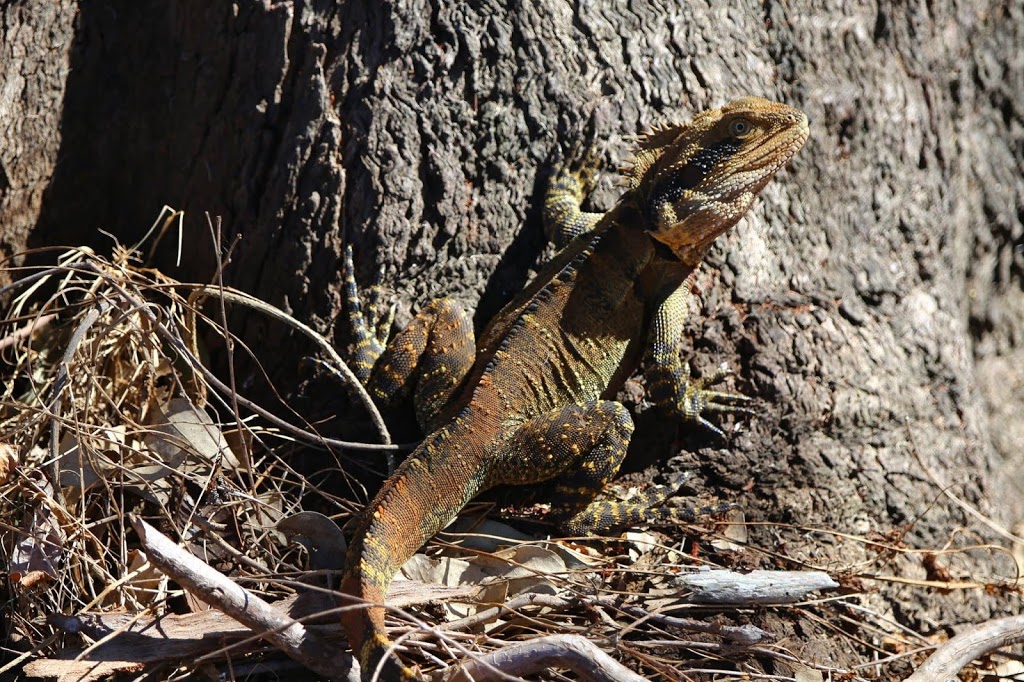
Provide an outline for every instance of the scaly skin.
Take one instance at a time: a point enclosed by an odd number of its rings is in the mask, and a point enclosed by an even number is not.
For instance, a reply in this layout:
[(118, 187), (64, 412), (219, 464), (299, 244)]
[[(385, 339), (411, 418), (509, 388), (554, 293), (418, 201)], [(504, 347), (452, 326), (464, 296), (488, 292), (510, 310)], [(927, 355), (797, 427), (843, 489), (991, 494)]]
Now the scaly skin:
[[(747, 397), (708, 389), (725, 373), (694, 381), (677, 353), (688, 306), (689, 281), (712, 242), (741, 218), (769, 179), (800, 149), (808, 135), (807, 118), (798, 109), (756, 98), (744, 98), (697, 116), (687, 124), (664, 127), (639, 139), (625, 194), (605, 215), (581, 212), (579, 205), (592, 184), (593, 158), (558, 169), (548, 193), (544, 210), (549, 236), (564, 248), (525, 290), (496, 316), (475, 344), (468, 317), (450, 301), (433, 302), (384, 349), (379, 325), (354, 310), (356, 369), (377, 400), (383, 403), (413, 392), (419, 420), (429, 435), (383, 486), (361, 517), (348, 553), (342, 590), (361, 604), (347, 609), (342, 618), (352, 650), (359, 656), (364, 680), (418, 679), (391, 654), (384, 622), (384, 594), (398, 568), (481, 491), (502, 484), (531, 485), (548, 493), (563, 531), (575, 535), (638, 522), (689, 519), (692, 513), (660, 504), (671, 491), (660, 487), (636, 502), (594, 501), (618, 470), (634, 425), (624, 406), (609, 399), (644, 359), (647, 369), (649, 398), (688, 421), (713, 427), (702, 415), (717, 411), (746, 411)], [(349, 298), (358, 300), (349, 262)]]

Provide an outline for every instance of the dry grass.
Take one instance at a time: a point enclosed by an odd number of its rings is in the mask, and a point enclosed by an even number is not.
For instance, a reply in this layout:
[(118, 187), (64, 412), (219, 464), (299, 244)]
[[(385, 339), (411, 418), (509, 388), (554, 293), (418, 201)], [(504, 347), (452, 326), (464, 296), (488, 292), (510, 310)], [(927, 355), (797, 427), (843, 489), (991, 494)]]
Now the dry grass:
[[(34, 657), (54, 652), (65, 640), (50, 622), (56, 614), (110, 611), (159, 614), (188, 597), (147, 564), (127, 520), (131, 513), (146, 519), (209, 563), (273, 600), (292, 592), (286, 584), (302, 574), (296, 551), (274, 527), (277, 521), (300, 510), (300, 497), (308, 504), (317, 491), (284, 461), (296, 436), (263, 421), (246, 423), (239, 414), (252, 414), (211, 384), (196, 347), (197, 325), (206, 324), (226, 335), (222, 322), (207, 318), (197, 304), (195, 289), (140, 266), (134, 253), (119, 248), (110, 261), (85, 248), (64, 252), (53, 267), (8, 270), (15, 282), (3, 291), (10, 302), (0, 326), (0, 346), (5, 378), (0, 404), (0, 516), (10, 577), (8, 648)], [(328, 495), (326, 505), (344, 514), (355, 508)]]

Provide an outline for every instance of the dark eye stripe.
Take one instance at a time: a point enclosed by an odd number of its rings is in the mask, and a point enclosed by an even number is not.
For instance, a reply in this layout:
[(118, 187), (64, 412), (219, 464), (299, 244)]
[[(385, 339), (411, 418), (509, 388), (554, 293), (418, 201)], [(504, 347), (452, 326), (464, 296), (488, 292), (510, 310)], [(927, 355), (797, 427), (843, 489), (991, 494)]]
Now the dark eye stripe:
[[(740, 139), (726, 138), (699, 151), (682, 167), (674, 171), (666, 178), (659, 183), (648, 199), (648, 215), (652, 217), (656, 216), (661, 205), (679, 198), (683, 192), (697, 187), (715, 166), (735, 155), (741, 145)], [(654, 228), (654, 221), (649, 221), (650, 226)]]

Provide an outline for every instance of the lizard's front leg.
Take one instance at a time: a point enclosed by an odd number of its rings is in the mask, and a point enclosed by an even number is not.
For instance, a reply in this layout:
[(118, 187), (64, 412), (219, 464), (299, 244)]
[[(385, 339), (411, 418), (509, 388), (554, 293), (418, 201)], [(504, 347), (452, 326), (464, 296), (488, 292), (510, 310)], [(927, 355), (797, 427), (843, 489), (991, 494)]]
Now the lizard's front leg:
[(364, 313), (354, 278), (351, 247), (346, 245), (345, 258), (346, 274), (345, 291), (353, 336), (353, 370), (378, 404), (389, 405), (412, 395), (418, 421), (425, 434), (439, 428), (444, 409), (472, 366), (477, 354), (471, 318), (457, 303), (450, 299), (436, 299), (420, 311), (405, 329), (387, 341), (393, 313), (383, 314), (373, 305)]
[(689, 366), (680, 359), (679, 348), (689, 305), (690, 283), (689, 279), (662, 302), (657, 311), (651, 327), (646, 355), (647, 394), (650, 400), (658, 405), (667, 407), (688, 421), (698, 423), (724, 438), (722, 430), (704, 417), (705, 413), (726, 412), (755, 414), (749, 406), (753, 399), (741, 394), (714, 390), (710, 388), (731, 373), (724, 366), (708, 376), (697, 379), (691, 379)]
[(592, 148), (584, 152), (577, 150), (555, 167), (546, 192), (543, 210), (545, 232), (548, 238), (557, 248), (561, 249), (576, 237), (593, 229), (604, 214), (582, 211), (581, 206), (587, 195), (594, 189), (596, 174), (600, 157), (596, 150)]

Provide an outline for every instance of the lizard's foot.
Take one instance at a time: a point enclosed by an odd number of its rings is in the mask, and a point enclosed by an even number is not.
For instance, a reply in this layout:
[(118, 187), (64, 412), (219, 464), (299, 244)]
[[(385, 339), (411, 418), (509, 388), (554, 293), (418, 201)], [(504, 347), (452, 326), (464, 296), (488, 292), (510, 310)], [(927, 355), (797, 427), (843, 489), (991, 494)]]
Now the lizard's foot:
[(697, 379), (689, 379), (677, 399), (677, 410), (687, 420), (696, 422), (724, 439), (726, 437), (723, 431), (704, 417), (705, 413), (736, 413), (750, 415), (755, 415), (756, 411), (749, 406), (754, 402), (752, 398), (739, 393), (711, 390), (711, 386), (719, 383), (733, 372), (724, 362), (717, 370), (708, 376)]
[(351, 245), (346, 244), (344, 254), (345, 285), (344, 294), (349, 316), (351, 332), (353, 336), (352, 359), (351, 363), (353, 371), (363, 384), (367, 383), (376, 362), (385, 349), (395, 315), (395, 305), (382, 306), (383, 287), (377, 283), (367, 291), (367, 303), (364, 309), (354, 276), (353, 255)]
[(546, 236), (559, 250), (576, 237), (593, 229), (603, 214), (581, 211), (581, 204), (596, 186), (596, 178), (601, 158), (600, 152), (597, 147), (584, 148), (578, 146), (553, 168), (544, 204), (544, 223)]
[(690, 476), (687, 472), (670, 476), (670, 483), (666, 485), (656, 485), (645, 495), (647, 507), (645, 514), (647, 522), (652, 524), (677, 525), (681, 523), (694, 523), (701, 519), (711, 517), (717, 517), (739, 508), (737, 504), (724, 502), (695, 506), (682, 502), (679, 498), (670, 499)]
[(589, 535), (615, 528), (649, 524), (654, 525), (677, 525), (694, 523), (703, 518), (720, 516), (739, 507), (732, 503), (720, 503), (698, 506), (677, 502), (670, 499), (682, 484), (682, 477), (667, 485), (653, 485), (624, 501), (610, 500), (598, 500), (593, 502), (584, 510), (560, 525), (563, 529), (575, 535)]

